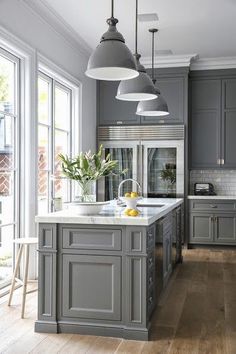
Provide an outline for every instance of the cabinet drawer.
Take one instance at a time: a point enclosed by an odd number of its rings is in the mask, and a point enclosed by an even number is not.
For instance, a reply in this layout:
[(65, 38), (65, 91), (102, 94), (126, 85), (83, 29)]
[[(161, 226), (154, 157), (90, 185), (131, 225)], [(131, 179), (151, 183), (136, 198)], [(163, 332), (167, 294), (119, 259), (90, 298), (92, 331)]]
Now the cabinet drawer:
[(62, 227), (62, 245), (64, 249), (77, 249), (100, 250), (121, 250), (122, 243), (121, 238), (122, 235), (121, 230), (91, 229), (76, 228)]
[(195, 211), (202, 210), (212, 210), (210, 211), (219, 210), (223, 210), (230, 211), (230, 210), (234, 211), (235, 209), (235, 202), (233, 201), (220, 201), (220, 202), (215, 200), (209, 201), (205, 201), (201, 200), (203, 201), (192, 201), (191, 204), (191, 209)]

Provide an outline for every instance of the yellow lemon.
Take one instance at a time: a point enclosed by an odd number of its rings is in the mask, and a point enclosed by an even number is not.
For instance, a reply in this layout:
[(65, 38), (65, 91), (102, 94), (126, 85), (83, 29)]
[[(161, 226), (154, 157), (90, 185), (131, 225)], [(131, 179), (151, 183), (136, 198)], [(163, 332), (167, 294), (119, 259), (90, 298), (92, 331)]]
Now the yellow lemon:
[(131, 197), (131, 194), (127, 192), (126, 194), (125, 192), (125, 197)]
[(129, 214), (132, 209), (126, 208), (124, 212), (125, 215), (129, 216)]
[(136, 192), (131, 192), (130, 196), (132, 197), (130, 198), (137, 198), (138, 197), (138, 193)]
[(129, 216), (138, 216), (139, 215), (139, 211), (134, 209), (133, 209), (129, 212)]

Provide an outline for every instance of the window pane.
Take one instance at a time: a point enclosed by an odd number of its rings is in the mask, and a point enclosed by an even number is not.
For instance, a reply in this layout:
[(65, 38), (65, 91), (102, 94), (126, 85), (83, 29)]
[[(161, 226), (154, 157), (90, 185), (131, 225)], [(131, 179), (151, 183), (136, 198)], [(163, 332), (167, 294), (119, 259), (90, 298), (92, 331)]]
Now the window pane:
[(55, 171), (60, 171), (61, 169), (61, 162), (58, 157), (59, 154), (61, 153), (65, 154), (69, 154), (69, 150), (68, 148), (69, 142), (69, 138), (68, 133), (57, 130), (55, 130)]
[(63, 89), (56, 87), (55, 90), (55, 127), (60, 129), (69, 130), (70, 128), (70, 109), (69, 98), (70, 96), (68, 92), (63, 90)]
[(0, 115), (0, 170), (5, 169), (12, 169), (14, 164), (14, 118), (10, 117), (11, 116)]
[(48, 151), (49, 147), (48, 145), (49, 143), (49, 131), (47, 127), (39, 125), (38, 128), (38, 169), (40, 170), (44, 170), (48, 169), (49, 161)]
[(0, 55), (0, 110), (3, 111), (12, 113), (14, 112), (15, 90), (15, 63), (14, 63), (8, 59), (7, 59)]
[(38, 214), (44, 214), (48, 212), (48, 182), (49, 184), (48, 177), (48, 172), (46, 171), (39, 171), (38, 174)]
[(0, 223), (1, 225), (6, 224), (13, 222), (14, 222), (14, 173), (8, 172), (0, 172)]
[(0, 283), (7, 280), (11, 278), (12, 274), (13, 258), (13, 249), (14, 229), (14, 225), (4, 227), (0, 228)]
[(49, 123), (49, 91), (50, 87), (49, 86), (49, 82), (41, 78), (39, 78), (38, 81), (38, 118), (39, 122), (47, 124)]
[(58, 171), (56, 173), (55, 171), (54, 188), (54, 196), (57, 198), (63, 198), (61, 199), (65, 202), (70, 200), (69, 199), (70, 183), (69, 180), (64, 178), (59, 178), (61, 177), (61, 173), (62, 172)]

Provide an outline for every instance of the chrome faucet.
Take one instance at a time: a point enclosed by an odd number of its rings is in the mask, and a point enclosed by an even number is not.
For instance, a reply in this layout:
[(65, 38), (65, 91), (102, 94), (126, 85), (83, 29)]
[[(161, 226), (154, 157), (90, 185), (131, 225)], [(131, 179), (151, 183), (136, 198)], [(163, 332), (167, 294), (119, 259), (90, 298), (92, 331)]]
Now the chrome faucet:
[(136, 183), (138, 187), (138, 191), (140, 194), (141, 196), (142, 191), (141, 184), (140, 186), (139, 182), (131, 178), (127, 178), (129, 179), (125, 179), (121, 181), (118, 187), (118, 194), (117, 203), (118, 205), (122, 203), (122, 201), (120, 197), (121, 197), (121, 188), (124, 183), (128, 181), (130, 181)]

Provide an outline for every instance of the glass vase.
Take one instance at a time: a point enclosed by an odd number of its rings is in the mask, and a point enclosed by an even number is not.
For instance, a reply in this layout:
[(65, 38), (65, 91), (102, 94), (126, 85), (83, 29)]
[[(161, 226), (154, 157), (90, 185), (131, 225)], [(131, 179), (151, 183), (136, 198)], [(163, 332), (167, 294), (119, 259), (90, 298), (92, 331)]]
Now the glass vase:
[(80, 191), (79, 198), (78, 198), (80, 202), (96, 202), (95, 186), (95, 182), (93, 181), (88, 181), (84, 183), (79, 183)]

